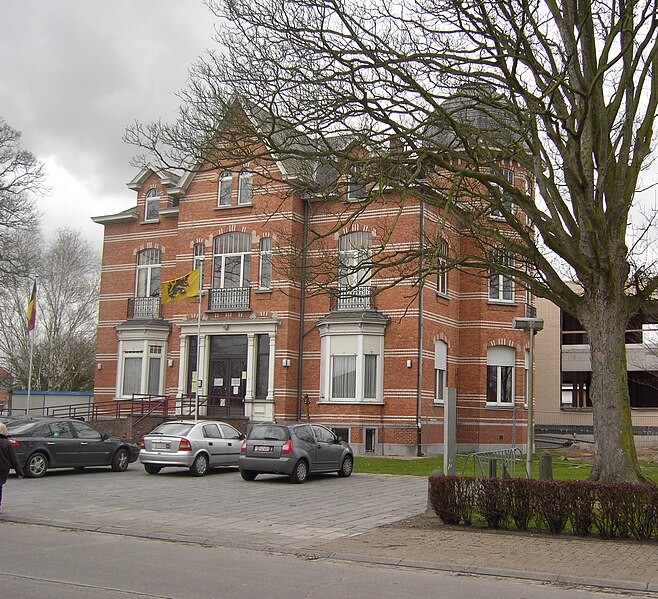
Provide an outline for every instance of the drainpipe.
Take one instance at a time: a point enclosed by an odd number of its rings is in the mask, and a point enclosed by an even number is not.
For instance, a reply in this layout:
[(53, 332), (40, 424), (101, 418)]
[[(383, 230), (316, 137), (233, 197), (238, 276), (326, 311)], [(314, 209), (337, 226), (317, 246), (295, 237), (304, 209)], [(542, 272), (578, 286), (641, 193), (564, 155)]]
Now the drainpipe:
[(297, 421), (302, 421), (302, 412), (303, 398), (302, 394), (303, 374), (303, 353), (305, 317), (305, 303), (307, 272), (307, 254), (308, 232), (309, 204), (308, 200), (304, 198), (303, 227), (303, 242), (302, 253), (301, 276), (300, 303), (300, 314), (299, 331), (298, 348), (299, 346), (297, 381), (298, 392), (297, 403)]
[(424, 202), (421, 198), (420, 203), (420, 241), (419, 270), (419, 299), (418, 304), (419, 308), (418, 327), (418, 352), (417, 359), (418, 363), (417, 372), (417, 408), (416, 415), (417, 437), (417, 456), (422, 456), (422, 399), (423, 365), (423, 358), (422, 354), (423, 346), (423, 301), (424, 279), (424, 233), (425, 227), (424, 216)]

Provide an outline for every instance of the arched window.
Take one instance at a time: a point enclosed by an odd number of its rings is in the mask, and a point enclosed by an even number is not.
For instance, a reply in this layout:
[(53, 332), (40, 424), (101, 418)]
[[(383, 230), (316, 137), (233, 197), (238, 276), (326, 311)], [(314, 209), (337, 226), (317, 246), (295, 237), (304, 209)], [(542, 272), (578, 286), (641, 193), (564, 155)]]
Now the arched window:
[(442, 239), (440, 243), (440, 251), (438, 259), (437, 272), (437, 293), (441, 295), (447, 296), (448, 292), (448, 276), (447, 259), (449, 248), (447, 240)]
[(230, 206), (231, 204), (232, 189), (233, 183), (233, 173), (229, 171), (226, 171), (221, 174), (219, 178), (218, 201), (218, 206)]
[(447, 352), (448, 346), (444, 341), (438, 340), (435, 343), (435, 384), (434, 401), (438, 403), (443, 402), (445, 398), (445, 390), (447, 386)]
[(513, 348), (505, 346), (494, 346), (487, 349), (487, 396), (486, 400), (488, 404), (508, 405), (512, 405), (514, 388), (514, 375), (513, 377), (515, 353)]
[(251, 171), (245, 170), (239, 174), (238, 197), (238, 204), (242, 205), (244, 204), (252, 204), (253, 188), (253, 176)]
[(193, 270), (200, 268), (202, 263), (203, 263), (203, 259), (205, 251), (205, 246), (203, 242), (199, 242), (194, 244), (193, 253), (194, 257), (193, 262)]
[(154, 297), (160, 295), (160, 280), (161, 250), (157, 249), (147, 249), (139, 252), (137, 256), (136, 290), (135, 297)]
[(145, 200), (145, 212), (144, 221), (157, 221), (159, 218), (160, 196), (159, 192), (155, 189), (151, 189), (146, 193)]
[(367, 232), (351, 232), (340, 237), (339, 244), (339, 309), (366, 309), (370, 307), (371, 288), (370, 284), (371, 270), (370, 259), (371, 255), (371, 234)]
[(489, 279), (489, 300), (495, 302), (514, 302), (514, 283), (509, 273), (504, 272), (504, 269), (510, 269), (515, 267), (514, 255), (506, 250), (498, 248), (492, 252), (492, 262), (500, 267), (500, 269), (495, 266), (491, 268)]
[(272, 280), (272, 237), (265, 237), (260, 240), (260, 261), (259, 284), (259, 289), (270, 289)]
[(215, 237), (213, 244), (213, 276), (212, 280), (211, 309), (234, 308), (244, 308), (249, 306), (249, 291), (251, 256), (251, 237), (248, 233), (230, 232)]

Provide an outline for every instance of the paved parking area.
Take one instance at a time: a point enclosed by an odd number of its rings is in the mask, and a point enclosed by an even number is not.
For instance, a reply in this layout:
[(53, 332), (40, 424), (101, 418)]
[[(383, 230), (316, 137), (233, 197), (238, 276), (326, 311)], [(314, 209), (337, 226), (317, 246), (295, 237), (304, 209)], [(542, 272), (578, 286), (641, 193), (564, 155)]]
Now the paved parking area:
[(184, 470), (168, 469), (155, 476), (146, 474), (138, 462), (123, 473), (114, 473), (107, 469), (90, 469), (79, 473), (69, 470), (49, 471), (43, 479), (8, 479), (0, 519), (52, 524), (83, 529), (161, 537), (239, 547), (309, 549), (423, 512), (426, 506), (427, 480), (423, 477), (353, 474), (350, 478), (340, 479), (335, 475), (312, 477), (303, 485), (291, 485), (286, 477), (262, 475), (252, 482), (243, 481), (236, 469), (217, 470), (201, 478), (193, 478)]

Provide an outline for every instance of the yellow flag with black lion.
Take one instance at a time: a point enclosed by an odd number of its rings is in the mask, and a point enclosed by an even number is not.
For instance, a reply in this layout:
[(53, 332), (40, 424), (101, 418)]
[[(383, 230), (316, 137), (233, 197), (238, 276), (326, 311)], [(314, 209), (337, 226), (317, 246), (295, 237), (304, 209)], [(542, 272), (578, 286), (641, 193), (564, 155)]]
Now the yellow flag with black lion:
[(164, 281), (161, 285), (161, 304), (185, 298), (198, 296), (199, 290), (200, 269), (196, 269), (183, 276), (169, 281)]

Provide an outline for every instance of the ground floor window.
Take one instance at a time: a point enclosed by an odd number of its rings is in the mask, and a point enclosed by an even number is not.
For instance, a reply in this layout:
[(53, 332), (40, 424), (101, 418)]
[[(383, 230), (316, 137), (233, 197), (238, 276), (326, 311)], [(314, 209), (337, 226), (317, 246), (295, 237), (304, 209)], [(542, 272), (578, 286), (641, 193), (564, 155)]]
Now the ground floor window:
[(447, 384), (447, 345), (444, 341), (438, 340), (435, 343), (435, 377), (434, 399), (435, 403), (443, 403), (445, 396), (445, 391)]
[(487, 393), (486, 400), (488, 404), (507, 405), (511, 405), (513, 401), (514, 361), (515, 353), (513, 348), (502, 346), (488, 347), (487, 354)]
[(366, 428), (364, 432), (365, 442), (365, 453), (374, 453), (376, 448), (377, 438), (377, 429), (373, 428)]
[(163, 395), (164, 380), (162, 363), (164, 352), (163, 345), (146, 341), (129, 341), (123, 343), (123, 347), (121, 359), (121, 382), (119, 386), (122, 397), (128, 398), (138, 395)]

